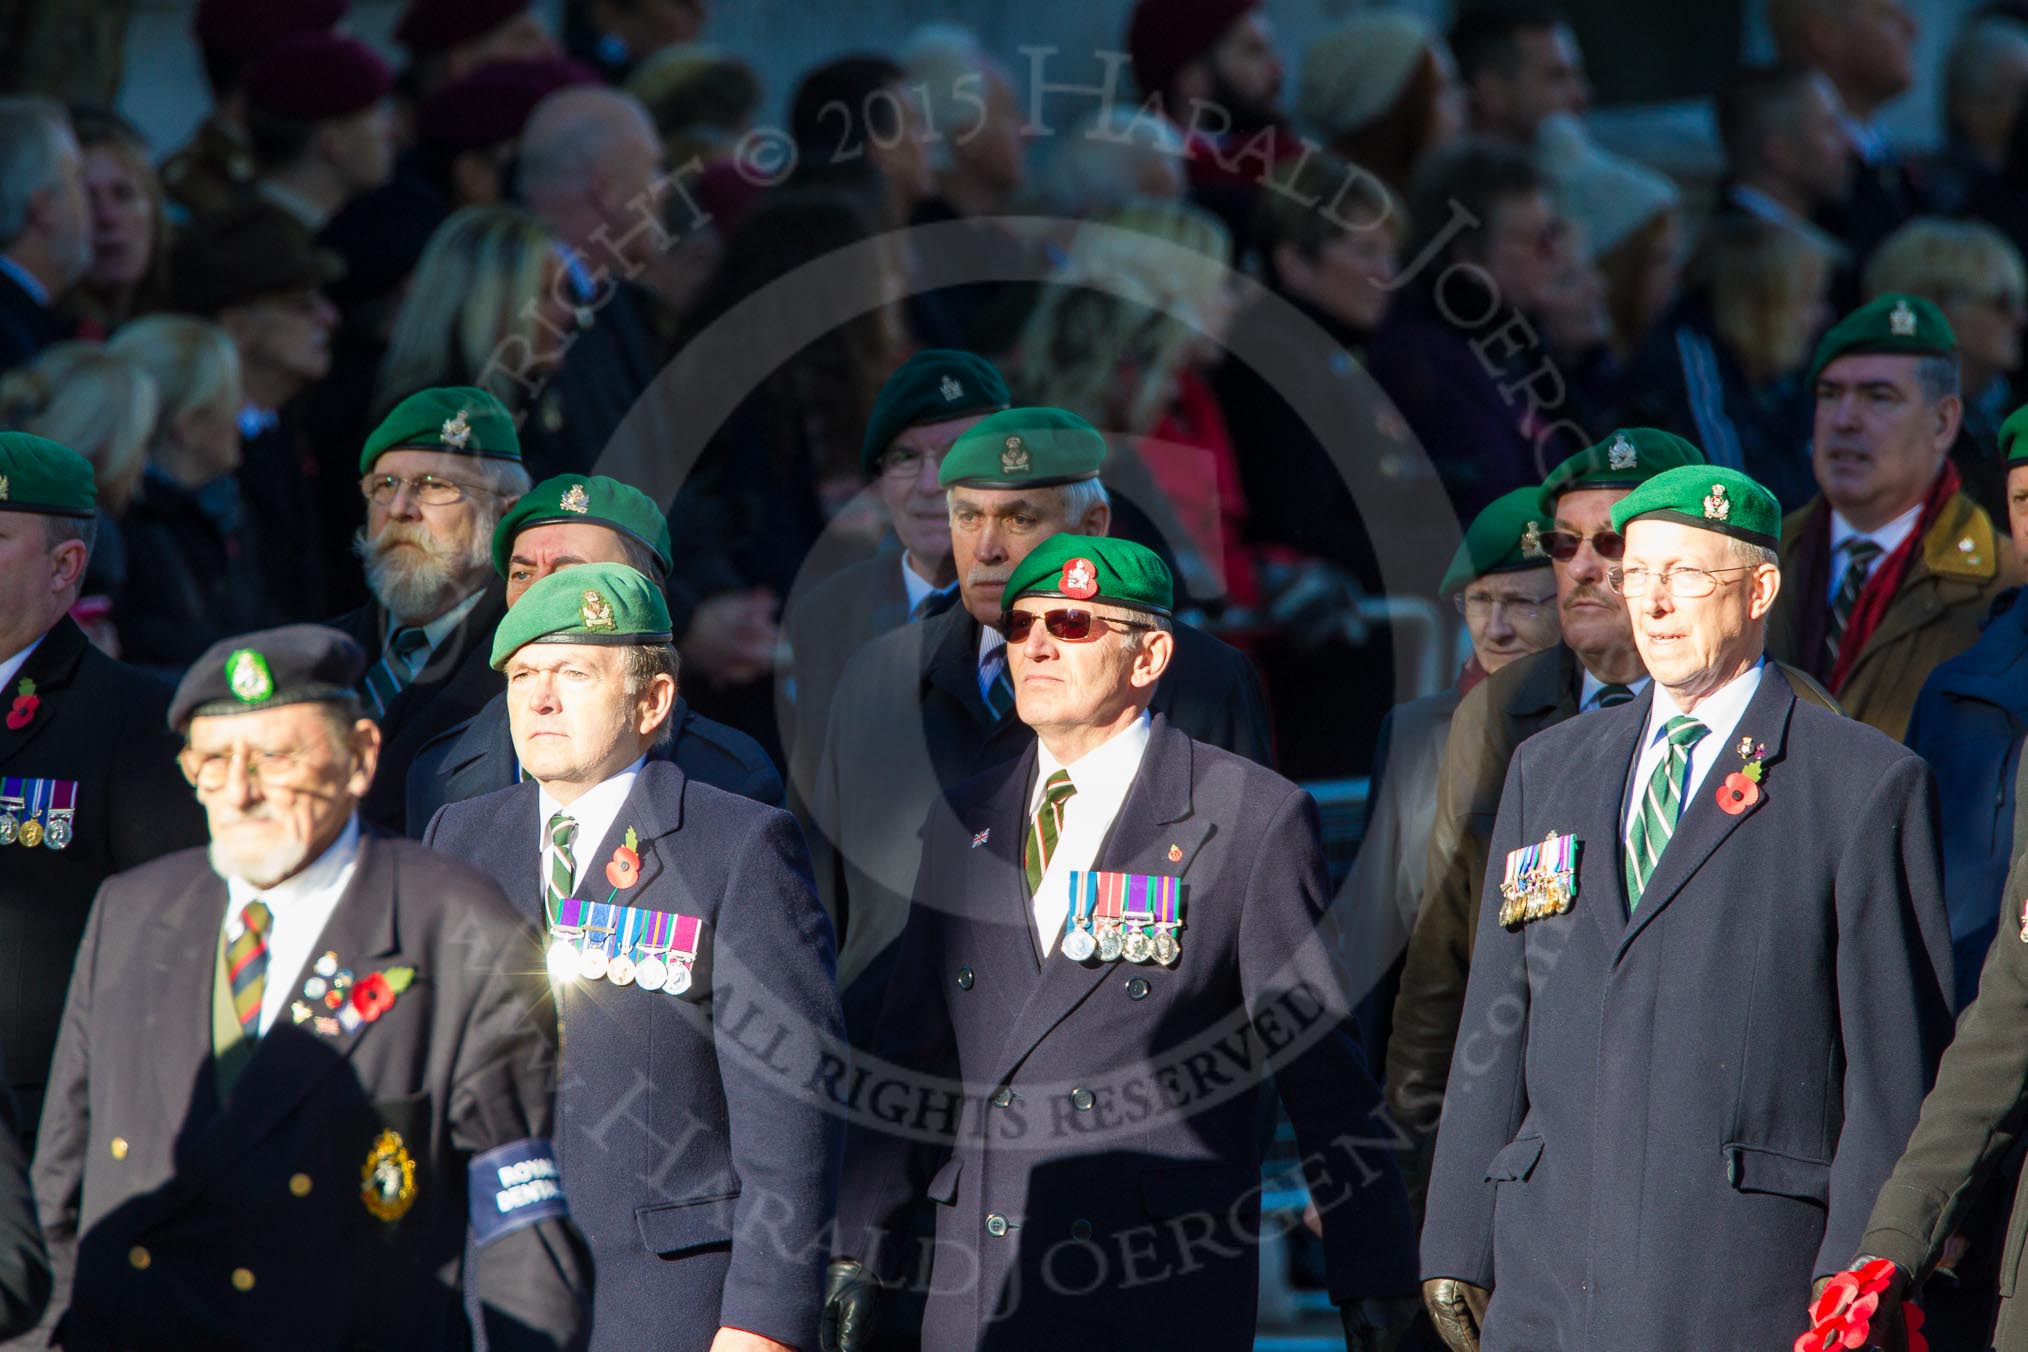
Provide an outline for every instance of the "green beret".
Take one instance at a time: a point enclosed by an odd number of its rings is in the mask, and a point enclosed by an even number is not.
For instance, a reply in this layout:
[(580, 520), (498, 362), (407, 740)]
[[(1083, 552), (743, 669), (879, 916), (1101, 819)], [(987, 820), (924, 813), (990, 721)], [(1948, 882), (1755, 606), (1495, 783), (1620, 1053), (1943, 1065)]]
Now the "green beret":
[(661, 586), (635, 569), (621, 564), (597, 563), (557, 571), (536, 582), (507, 613), (497, 628), (489, 665), (501, 671), (514, 652), (533, 642), (580, 644), (639, 645), (667, 644), (672, 640), (670, 616)]
[(0, 510), (89, 519), (95, 514), (96, 492), (92, 466), (82, 455), (54, 441), (25, 432), (0, 432)]
[(2002, 425), (1998, 437), (1999, 450), (2003, 460), (2010, 468), (2014, 465), (2028, 462), (2028, 439), (2024, 439), (2024, 433), (2028, 433), (2028, 404), (2009, 415)]
[(1538, 494), (1539, 510), (1553, 518), (1556, 501), (1568, 491), (1634, 488), (1668, 469), (1707, 463), (1702, 451), (1682, 437), (1655, 428), (1631, 427), (1617, 430), (1597, 444), (1566, 459), (1548, 474)]
[(474, 387), (456, 386), (422, 390), (399, 402), (367, 440), (360, 462), (360, 473), (369, 473), (380, 454), (397, 449), (438, 451), (519, 462), (522, 456), (512, 416), (494, 395)]
[(1958, 349), (1954, 333), (1941, 310), (1927, 299), (1899, 292), (1885, 292), (1852, 311), (1825, 333), (1817, 348), (1810, 372), (1812, 386), (1825, 367), (1838, 357), (1853, 353), (1913, 355), (1953, 355)]
[(537, 525), (561, 522), (582, 522), (603, 526), (635, 540), (656, 556), (665, 577), (673, 565), (671, 540), (666, 516), (647, 495), (632, 486), (605, 476), (564, 474), (542, 481), (521, 497), (499, 522), (493, 537), (493, 557), (499, 576), (507, 576), (513, 540), (520, 531)]
[(1006, 409), (1012, 398), (998, 369), (989, 361), (968, 351), (938, 348), (922, 350), (908, 359), (882, 386), (871, 413), (862, 445), (862, 469), (869, 477), (895, 437), (910, 427)]
[(231, 715), (308, 702), (334, 702), (357, 705), (357, 688), (366, 667), (365, 653), (357, 642), (341, 631), (317, 624), (294, 624), (224, 639), (211, 646), (185, 673), (176, 689), (168, 711), (169, 728), (180, 732), (193, 717)]
[(956, 486), (1008, 489), (1067, 484), (1097, 478), (1108, 451), (1104, 438), (1088, 421), (1066, 410), (1047, 407), (1011, 408), (988, 416), (958, 437), (943, 462), (938, 482), (945, 488)]
[(1777, 547), (1781, 524), (1781, 509), (1774, 495), (1752, 478), (1734, 469), (1709, 465), (1681, 467), (1656, 476), (1617, 502), (1610, 511), (1613, 529), (1623, 534), (1632, 520), (1651, 517), (1699, 527), (1770, 548)]
[(1539, 504), (1539, 492), (1533, 488), (1520, 488), (1502, 495), (1482, 510), (1467, 529), (1454, 558), (1441, 583), (1440, 595), (1455, 594), (1480, 577), (1495, 573), (1549, 566), (1550, 559), (1541, 537), (1550, 529), (1551, 521)]
[(1095, 600), (1169, 616), (1173, 607), (1173, 579), (1167, 566), (1155, 552), (1128, 540), (1058, 533), (1034, 548), (1011, 574), (1003, 594), (1002, 607), (1008, 610), (1022, 596), (1045, 596), (1087, 601)]

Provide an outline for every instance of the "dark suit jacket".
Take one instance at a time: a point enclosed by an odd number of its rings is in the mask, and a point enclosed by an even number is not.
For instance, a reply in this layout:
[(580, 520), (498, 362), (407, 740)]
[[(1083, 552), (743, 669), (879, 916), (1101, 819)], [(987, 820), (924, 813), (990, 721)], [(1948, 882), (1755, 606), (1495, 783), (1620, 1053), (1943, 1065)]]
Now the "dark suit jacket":
[[(405, 797), (409, 766), (423, 747), (450, 728), (467, 722), (504, 689), (504, 678), (489, 665), (493, 635), (506, 610), (503, 581), (493, 578), (472, 611), (432, 653), (424, 668), (397, 696), (380, 723), (382, 735), (379, 770), (360, 811), (367, 821), (386, 834), (401, 835), (406, 824)], [(369, 668), (383, 653), (388, 623), (387, 612), (375, 602), (331, 621), (332, 626), (349, 634), (366, 650)]]
[[(927, 825), (922, 872), (879, 1024), (862, 1116), (851, 1133), (839, 1245), (894, 1282), (912, 1208), (934, 1202), (937, 1247), (922, 1343), (935, 1349), (1077, 1347), (1247, 1349), (1254, 1343), (1263, 1076), (1270, 1075), (1299, 1136), (1311, 1192), (1322, 1211), (1329, 1294), (1339, 1304), (1414, 1290), (1406, 1198), (1383, 1145), (1378, 1093), (1351, 1034), (1345, 996), (1318, 930), (1328, 892), (1315, 803), (1297, 786), (1246, 760), (1196, 742), (1157, 715), (1145, 756), (1093, 867), (1182, 880), (1181, 955), (1174, 966), (1037, 957), (1030, 904), (1019, 860), (1036, 750), (955, 787)], [(962, 1085), (962, 1109), (922, 1107), (899, 1128), (879, 1126), (883, 1103), (937, 1104)]]
[[(493, 1349), (583, 1346), (589, 1317), (583, 1244), (566, 1219), (540, 1220), (482, 1246), (467, 1274), (468, 1166), (476, 1154), (551, 1133), (556, 1029), (532, 932), (482, 876), (411, 843), (367, 837), (353, 878), (312, 952), (333, 951), (358, 974), (412, 966), (415, 980), (378, 1019), (331, 1038), (283, 1017), (265, 1035), (221, 1104), (213, 1077), (212, 1002), (227, 891), (200, 850), (184, 851), (110, 880), (99, 896), (73, 974), (33, 1171), (37, 1201), (55, 1264), (62, 1344), (69, 1349), (173, 1349), (275, 1346), (331, 1349), (465, 1346), (470, 1334), (462, 1287), (470, 1276)], [(362, 1167), (384, 1131), (396, 1132), (415, 1163), (415, 1199), (405, 1216), (383, 1222), (362, 1204)]]
[[(558, 988), (559, 1017), (565, 1028), (557, 1146), (575, 1218), (593, 1247), (598, 1347), (705, 1351), (720, 1325), (745, 1329), (800, 1348), (814, 1348), (828, 1232), (837, 1196), (843, 1119), (821, 1099), (817, 1070), (840, 1061), (831, 928), (814, 899), (799, 830), (788, 814), (689, 780), (671, 763), (646, 764), (608, 834), (589, 856), (579, 896), (700, 917), (710, 938), (685, 996), (574, 980)], [(424, 843), (480, 865), (533, 920), (543, 916), (538, 784), (531, 782), (440, 810)], [(603, 868), (631, 825), (638, 832), (638, 883), (622, 893), (608, 885)]]
[(591, 470), (624, 418), (659, 371), (659, 350), (641, 310), (649, 302), (632, 284), (621, 282), (600, 293), (592, 305), (593, 323), (574, 335), (557, 378), (564, 413), (559, 435), (539, 442), (550, 462), (534, 461), (526, 467), (536, 481), (557, 473)]
[(873, 556), (847, 563), (813, 587), (792, 597), (782, 620), (783, 638), (791, 654), (794, 699), (781, 709), (780, 724), (785, 728), (790, 779), (801, 802), (819, 763), (833, 694), (850, 657), (870, 639), (906, 624), (910, 618), (907, 595), (901, 574), (903, 550), (890, 534)]
[[(879, 997), (880, 957), (903, 930), (921, 851), (917, 826), (947, 788), (981, 771), (1017, 758), (1034, 745), (1033, 732), (1012, 715), (995, 725), (976, 684), (979, 623), (960, 605), (937, 617), (873, 638), (849, 661), (833, 698), (833, 713), (809, 804), (819, 891), (842, 936), (839, 970), (849, 1027), (858, 1046), (870, 1035)], [(1268, 717), (1257, 674), (1245, 656), (1204, 632), (1178, 624), (1174, 660), (1157, 688), (1152, 707), (1193, 738), (1265, 764), (1272, 758)]]
[(0, 373), (28, 364), (44, 349), (69, 336), (70, 326), (51, 309), (37, 301), (10, 276), (0, 271)]
[[(1638, 1349), (1781, 1346), (1803, 1332), (1812, 1280), (1846, 1267), (1874, 1198), (1903, 1146), (1949, 1031), (1950, 944), (1936, 854), (1934, 782), (1920, 759), (1870, 728), (1800, 701), (1779, 668), (1768, 666), (1735, 731), (1768, 747), (1758, 801), (1730, 814), (1714, 798), (1723, 776), (1745, 763), (1728, 744), (1688, 803), (1630, 920), (1624, 892), (1622, 810), (1653, 695), (1550, 728), (1519, 747), (1501, 796), (1469, 989), (1437, 1143), (1422, 1249), (1424, 1278), (1457, 1277), (1492, 1290), (1484, 1348)], [(1499, 924), (1502, 859), (1553, 830), (1578, 838), (1578, 891), (1571, 910), (1508, 929)]]
[(78, 796), (73, 840), (66, 848), (0, 846), (0, 954), (6, 977), (0, 980), (0, 1049), (28, 1124), (35, 1121), (61, 1018), (65, 987), (94, 895), (107, 876), (206, 840), (203, 814), (175, 762), (180, 740), (166, 728), (169, 688), (98, 651), (67, 617), (49, 632), (0, 698), (0, 708), (11, 708), (20, 678), (33, 679), (40, 703), (32, 719), (19, 732), (0, 727), (0, 776), (76, 781)]
[(28, 1151), (24, 1144), (28, 1132), (12, 1095), (0, 1085), (0, 1340), (31, 1334), (47, 1308), (52, 1282), (49, 1260), (36, 1214)]
[[(515, 785), (518, 769), (504, 693), (495, 695), (472, 719), (438, 734), (418, 750), (408, 772), (406, 804), (407, 835), (419, 839), (438, 808)], [(783, 805), (782, 779), (757, 743), (743, 733), (700, 716), (679, 697), (670, 716), (675, 729), (669, 745), (652, 750), (650, 760), (666, 760), (678, 766), (688, 778), (774, 807)]]

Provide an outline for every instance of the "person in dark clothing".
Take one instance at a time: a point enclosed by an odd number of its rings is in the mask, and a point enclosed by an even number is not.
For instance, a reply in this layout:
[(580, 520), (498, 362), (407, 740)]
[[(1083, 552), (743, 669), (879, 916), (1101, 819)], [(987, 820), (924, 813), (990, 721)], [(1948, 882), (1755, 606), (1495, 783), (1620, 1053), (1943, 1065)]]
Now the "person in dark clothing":
[(63, 107), (44, 98), (0, 98), (0, 222), (0, 372), (25, 363), (43, 348), (67, 336), (71, 328), (54, 307), (67, 290), (87, 273), (93, 258), (91, 222), (82, 176), (82, 156)]

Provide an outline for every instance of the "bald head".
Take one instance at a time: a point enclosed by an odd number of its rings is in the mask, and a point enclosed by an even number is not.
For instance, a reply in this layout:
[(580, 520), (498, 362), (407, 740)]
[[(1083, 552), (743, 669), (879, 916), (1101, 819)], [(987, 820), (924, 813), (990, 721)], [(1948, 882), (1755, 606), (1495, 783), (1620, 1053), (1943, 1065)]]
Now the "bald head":
[(521, 137), (516, 187), (523, 201), (568, 245), (585, 251), (603, 226), (604, 238), (616, 241), (631, 235), (660, 234), (637, 228), (657, 213), (655, 183), (662, 151), (652, 121), (638, 99), (608, 88), (586, 85), (562, 89), (546, 97), (533, 111)]

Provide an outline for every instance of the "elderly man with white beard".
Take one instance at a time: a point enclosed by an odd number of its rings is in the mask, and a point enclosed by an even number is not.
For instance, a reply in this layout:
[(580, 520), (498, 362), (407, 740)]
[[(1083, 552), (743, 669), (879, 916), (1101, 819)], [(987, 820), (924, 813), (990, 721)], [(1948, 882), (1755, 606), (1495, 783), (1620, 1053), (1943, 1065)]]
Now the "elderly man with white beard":
[(360, 807), (368, 823), (396, 835), (405, 825), (405, 784), (409, 764), (421, 747), (446, 730), (472, 718), (497, 691), (498, 679), (488, 666), (490, 638), (506, 609), (504, 586), (494, 575), (491, 544), (496, 524), (530, 486), (511, 414), (491, 394), (469, 386), (423, 389), (398, 403), (366, 442), (360, 464), (367, 522), (355, 541), (374, 601), (334, 621), (370, 655), (360, 691), (365, 712), (381, 725), (381, 771)]

